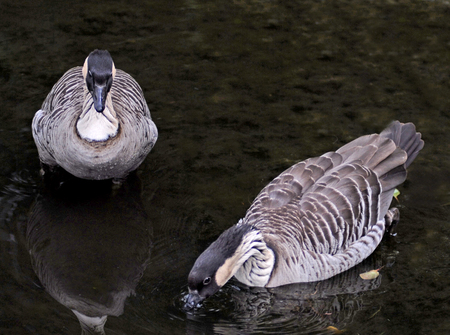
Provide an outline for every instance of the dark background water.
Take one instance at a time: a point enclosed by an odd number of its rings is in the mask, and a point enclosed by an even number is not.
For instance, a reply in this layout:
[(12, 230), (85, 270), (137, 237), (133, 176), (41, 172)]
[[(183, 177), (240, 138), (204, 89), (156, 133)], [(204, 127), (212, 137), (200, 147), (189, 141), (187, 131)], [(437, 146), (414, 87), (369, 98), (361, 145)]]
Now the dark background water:
[[(99, 302), (91, 307), (108, 315), (106, 334), (209, 334), (326, 333), (329, 325), (353, 334), (450, 334), (450, 131), (450, 5), (444, 1), (154, 1), (43, 1), (3, 0), (0, 6), (0, 190), (0, 334), (79, 334), (81, 326), (69, 308), (84, 294)], [(379, 132), (393, 119), (415, 123), (425, 141), (425, 147), (410, 168), (408, 179), (400, 189), (401, 220), (395, 237), (384, 240), (373, 256), (360, 266), (320, 285), (292, 285), (275, 289), (249, 289), (233, 281), (198, 311), (187, 313), (181, 309), (188, 272), (199, 253), (224, 230), (242, 218), (254, 197), (266, 183), (297, 161), (332, 150), (361, 135)], [(40, 179), (38, 155), (31, 135), (30, 122), (53, 85), (68, 68), (83, 64), (85, 57), (95, 48), (109, 49), (117, 67), (128, 72), (140, 83), (159, 131), (158, 143), (138, 171), (138, 180), (131, 180), (120, 190), (110, 190), (102, 184), (79, 184), (58, 194), (46, 194)], [(384, 265), (379, 278), (370, 283), (358, 281), (358, 273)], [(56, 279), (67, 291), (51, 291)], [(38, 235), (29, 233), (37, 226)]]

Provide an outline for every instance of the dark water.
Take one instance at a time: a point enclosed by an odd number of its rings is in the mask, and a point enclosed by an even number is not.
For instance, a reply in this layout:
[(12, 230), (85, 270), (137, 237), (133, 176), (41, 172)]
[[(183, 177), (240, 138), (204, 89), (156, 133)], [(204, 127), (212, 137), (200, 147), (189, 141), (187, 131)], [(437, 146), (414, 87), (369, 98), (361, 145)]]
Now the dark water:
[[(0, 162), (0, 334), (81, 334), (81, 327), (71, 309), (107, 315), (106, 334), (328, 334), (331, 326), (350, 334), (450, 334), (450, 16), (450, 5), (445, 1), (198, 1), (86, 1), (82, 2), (3, 0), (0, 6)], [(234, 280), (196, 312), (187, 313), (181, 308), (186, 289), (186, 276), (199, 253), (225, 229), (241, 218), (261, 188), (294, 162), (335, 149), (358, 136), (380, 131), (393, 119), (414, 122), (425, 140), (425, 147), (410, 169), (408, 179), (400, 189), (401, 220), (396, 236), (383, 241), (372, 257), (356, 268), (320, 284), (294, 285), (273, 289), (249, 289)], [(30, 130), (31, 120), (53, 85), (67, 69), (82, 64), (88, 53), (95, 48), (109, 49), (117, 67), (131, 73), (141, 85), (161, 136), (135, 177), (118, 190), (102, 183), (69, 183), (57, 193), (45, 191), (40, 179), (38, 158)], [(364, 283), (357, 274), (384, 265), (378, 279)]]

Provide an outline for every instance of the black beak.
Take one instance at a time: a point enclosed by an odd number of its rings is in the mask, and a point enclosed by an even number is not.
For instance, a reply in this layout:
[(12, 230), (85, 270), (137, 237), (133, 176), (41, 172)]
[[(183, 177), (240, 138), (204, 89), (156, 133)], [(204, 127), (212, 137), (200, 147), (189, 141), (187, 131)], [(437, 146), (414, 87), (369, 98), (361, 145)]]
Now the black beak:
[(94, 85), (93, 100), (95, 110), (100, 113), (105, 109), (106, 97), (108, 92), (106, 86), (100, 86)]
[(199, 295), (197, 291), (190, 291), (185, 306), (185, 308), (191, 309), (196, 307), (200, 302), (204, 300), (204, 298)]

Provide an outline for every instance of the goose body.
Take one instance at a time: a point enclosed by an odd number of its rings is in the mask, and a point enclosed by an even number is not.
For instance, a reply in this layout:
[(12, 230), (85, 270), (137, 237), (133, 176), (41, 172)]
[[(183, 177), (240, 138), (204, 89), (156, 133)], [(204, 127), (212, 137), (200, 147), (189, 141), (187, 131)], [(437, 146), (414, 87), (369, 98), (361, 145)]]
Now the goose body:
[(274, 287), (292, 283), (325, 280), (354, 266), (366, 258), (375, 250), (387, 229), (399, 219), (398, 209), (388, 209), (396, 187), (406, 179), (406, 170), (423, 147), (424, 142), (412, 123), (405, 124), (395, 121), (380, 134), (367, 135), (356, 139), (337, 150), (296, 164), (284, 171), (263, 189), (255, 199), (244, 218), (227, 230), (198, 257), (189, 275), (188, 282), (189, 291), (188, 306), (193, 306), (214, 293), (234, 275), (240, 281), (249, 286)]
[(37, 146), (40, 160), (45, 170), (51, 170), (59, 166), (76, 177), (95, 180), (108, 179), (123, 179), (140, 165), (153, 147), (158, 137), (158, 131), (152, 119), (142, 91), (137, 82), (126, 72), (116, 69), (108, 50), (95, 50), (87, 57), (83, 67), (76, 67), (68, 70), (54, 86), (45, 100), (40, 110), (36, 112), (32, 124), (33, 137)]

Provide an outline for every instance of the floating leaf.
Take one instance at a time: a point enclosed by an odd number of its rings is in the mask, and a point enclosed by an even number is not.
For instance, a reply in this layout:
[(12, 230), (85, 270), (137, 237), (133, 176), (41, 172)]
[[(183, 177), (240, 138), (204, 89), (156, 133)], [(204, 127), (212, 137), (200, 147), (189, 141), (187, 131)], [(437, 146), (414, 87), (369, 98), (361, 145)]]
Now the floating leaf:
[(380, 269), (373, 270), (363, 273), (360, 274), (360, 277), (365, 280), (371, 280), (377, 278), (379, 276), (379, 272), (383, 267), (378, 268)]
[(360, 274), (360, 277), (365, 280), (371, 280), (377, 278), (379, 276), (379, 272), (376, 270), (373, 270)]
[(400, 195), (400, 191), (397, 189), (395, 189), (393, 196), (399, 203), (398, 196)]
[(347, 330), (343, 329), (345, 330), (340, 330), (337, 328), (332, 326), (328, 326), (326, 329), (329, 331), (334, 333), (335, 334), (341, 334), (345, 332)]

